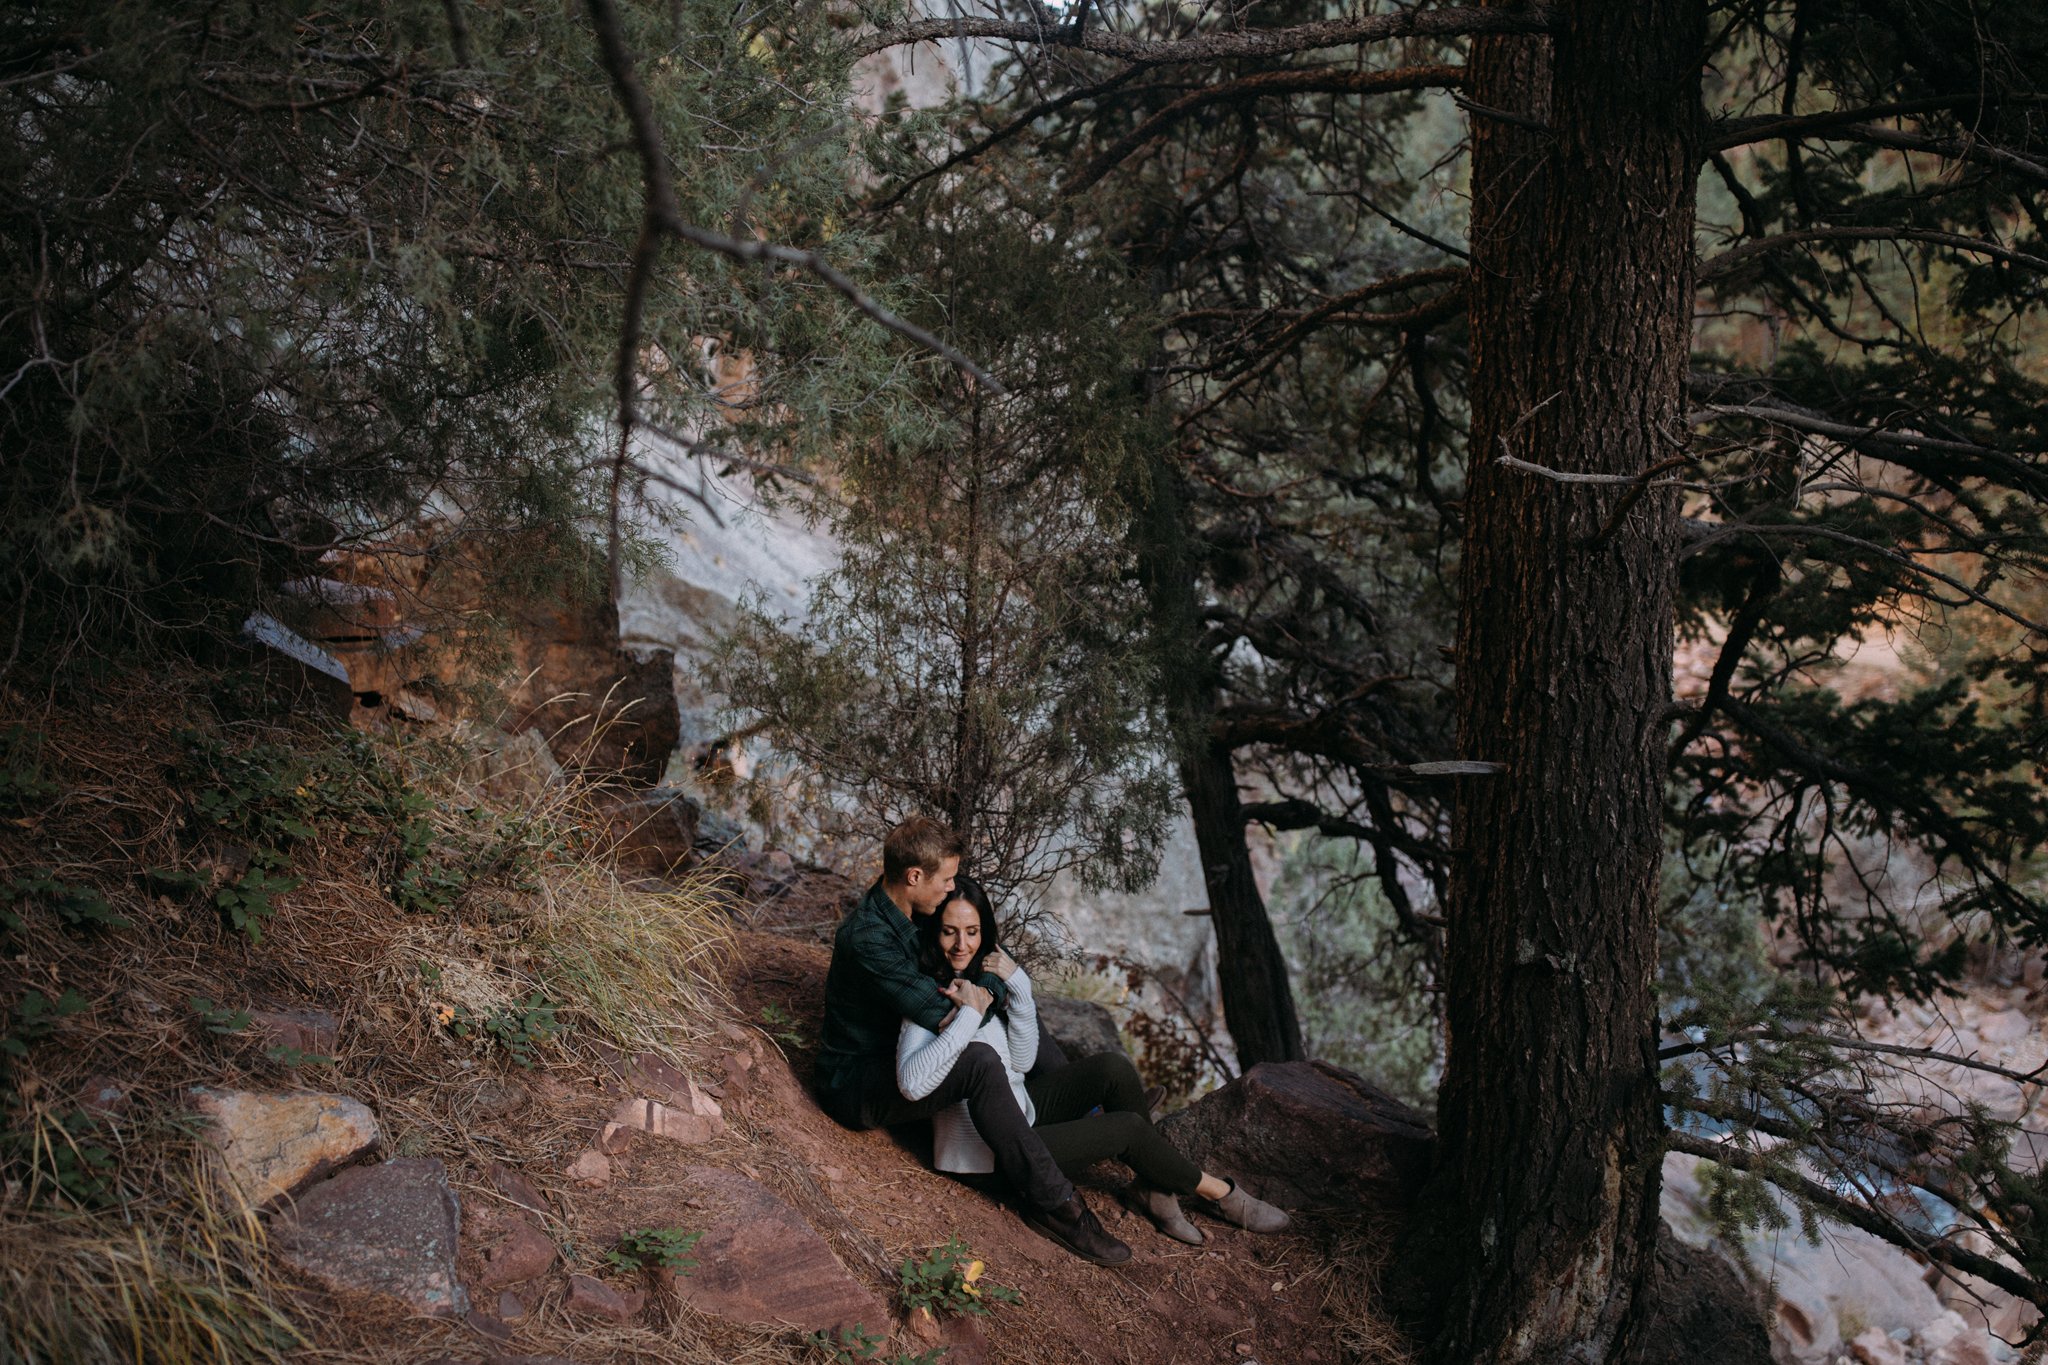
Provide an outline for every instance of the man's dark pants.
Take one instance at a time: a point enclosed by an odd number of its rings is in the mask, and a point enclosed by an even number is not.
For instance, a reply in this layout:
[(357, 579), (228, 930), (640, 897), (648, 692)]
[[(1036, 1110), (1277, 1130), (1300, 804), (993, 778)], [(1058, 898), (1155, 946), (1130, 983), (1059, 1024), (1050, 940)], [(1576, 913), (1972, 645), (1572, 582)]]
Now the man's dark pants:
[(1000, 1056), (987, 1043), (969, 1043), (941, 1085), (920, 1101), (905, 1099), (898, 1086), (894, 1056), (876, 1058), (863, 1065), (847, 1083), (818, 1095), (822, 1109), (844, 1126), (859, 1131), (923, 1120), (965, 1099), (975, 1129), (994, 1154), (996, 1173), (1043, 1211), (1056, 1208), (1073, 1195), (1073, 1187), (1024, 1116), (1012, 1090)]

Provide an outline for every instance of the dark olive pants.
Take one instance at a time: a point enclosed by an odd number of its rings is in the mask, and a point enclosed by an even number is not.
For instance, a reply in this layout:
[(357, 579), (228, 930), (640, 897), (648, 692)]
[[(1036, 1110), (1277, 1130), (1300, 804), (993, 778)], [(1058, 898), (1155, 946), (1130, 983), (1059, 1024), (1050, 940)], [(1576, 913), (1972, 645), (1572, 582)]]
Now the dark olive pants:
[[(1097, 1161), (1113, 1157), (1129, 1165), (1142, 1183), (1175, 1195), (1194, 1195), (1201, 1178), (1201, 1170), (1173, 1147), (1148, 1119), (1143, 1084), (1129, 1058), (1121, 1053), (1104, 1053), (1062, 1067), (1029, 1073), (1024, 1082), (1037, 1114), (1034, 1130), (1060, 1169), (1070, 1177)], [(1099, 1105), (1101, 1114), (1089, 1113)]]

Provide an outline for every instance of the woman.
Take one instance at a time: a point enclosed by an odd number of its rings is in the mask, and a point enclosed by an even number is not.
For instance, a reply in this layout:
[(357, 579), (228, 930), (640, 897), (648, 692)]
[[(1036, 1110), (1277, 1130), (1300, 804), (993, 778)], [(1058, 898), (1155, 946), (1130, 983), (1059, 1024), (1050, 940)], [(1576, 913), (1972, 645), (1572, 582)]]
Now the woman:
[[(998, 945), (993, 909), (984, 889), (971, 877), (959, 876), (951, 899), (918, 924), (922, 965), (961, 1005), (937, 1035), (905, 1019), (899, 1036), (897, 1073), (903, 1095), (920, 1100), (944, 1079), (966, 1047), (976, 1041), (992, 1047), (1003, 1062), (1021, 1109), (1061, 1169), (1070, 1176), (1099, 1160), (1114, 1157), (1127, 1163), (1139, 1177), (1125, 1196), (1126, 1206), (1147, 1216), (1166, 1235), (1196, 1246), (1207, 1240), (1179, 1209), (1181, 1195), (1200, 1196), (1226, 1221), (1256, 1232), (1276, 1232), (1289, 1225), (1288, 1215), (1190, 1163), (1149, 1122), (1143, 1086), (1128, 1056), (1111, 1052), (1027, 1077), (1039, 1044), (1036, 1014), (1029, 977)], [(952, 1173), (984, 1173), (994, 1170), (993, 1154), (976, 1132), (963, 1102), (934, 1115), (935, 1167)], [(1005, 980), (1010, 994), (1006, 1008), (992, 1011), (992, 995), (972, 983), (986, 969)]]

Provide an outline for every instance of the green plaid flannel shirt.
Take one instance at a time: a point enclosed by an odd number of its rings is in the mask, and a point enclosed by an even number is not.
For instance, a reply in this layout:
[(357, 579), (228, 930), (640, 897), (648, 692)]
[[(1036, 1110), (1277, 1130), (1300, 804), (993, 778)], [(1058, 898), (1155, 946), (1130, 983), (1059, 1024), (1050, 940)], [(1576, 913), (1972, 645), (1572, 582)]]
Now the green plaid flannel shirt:
[[(901, 1021), (907, 1018), (936, 1033), (955, 1006), (931, 977), (918, 970), (919, 945), (915, 928), (883, 890), (879, 879), (839, 926), (826, 982), (820, 1053), (816, 1062), (816, 1082), (822, 1092), (852, 1084), (861, 1066), (877, 1058), (894, 1058)], [(994, 994), (997, 1007), (1007, 1002), (1007, 986), (992, 973), (983, 973), (976, 983)]]

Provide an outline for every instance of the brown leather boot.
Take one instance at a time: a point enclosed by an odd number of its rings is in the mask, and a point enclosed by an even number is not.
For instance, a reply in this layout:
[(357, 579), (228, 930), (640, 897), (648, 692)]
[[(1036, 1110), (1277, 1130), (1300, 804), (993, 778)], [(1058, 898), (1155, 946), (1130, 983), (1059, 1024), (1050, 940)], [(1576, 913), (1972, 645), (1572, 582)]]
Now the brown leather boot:
[(1023, 1220), (1035, 1231), (1080, 1258), (1104, 1266), (1121, 1264), (1129, 1260), (1132, 1254), (1129, 1247), (1106, 1231), (1092, 1212), (1088, 1210), (1077, 1191), (1059, 1206), (1050, 1210), (1025, 1209), (1022, 1213)]

